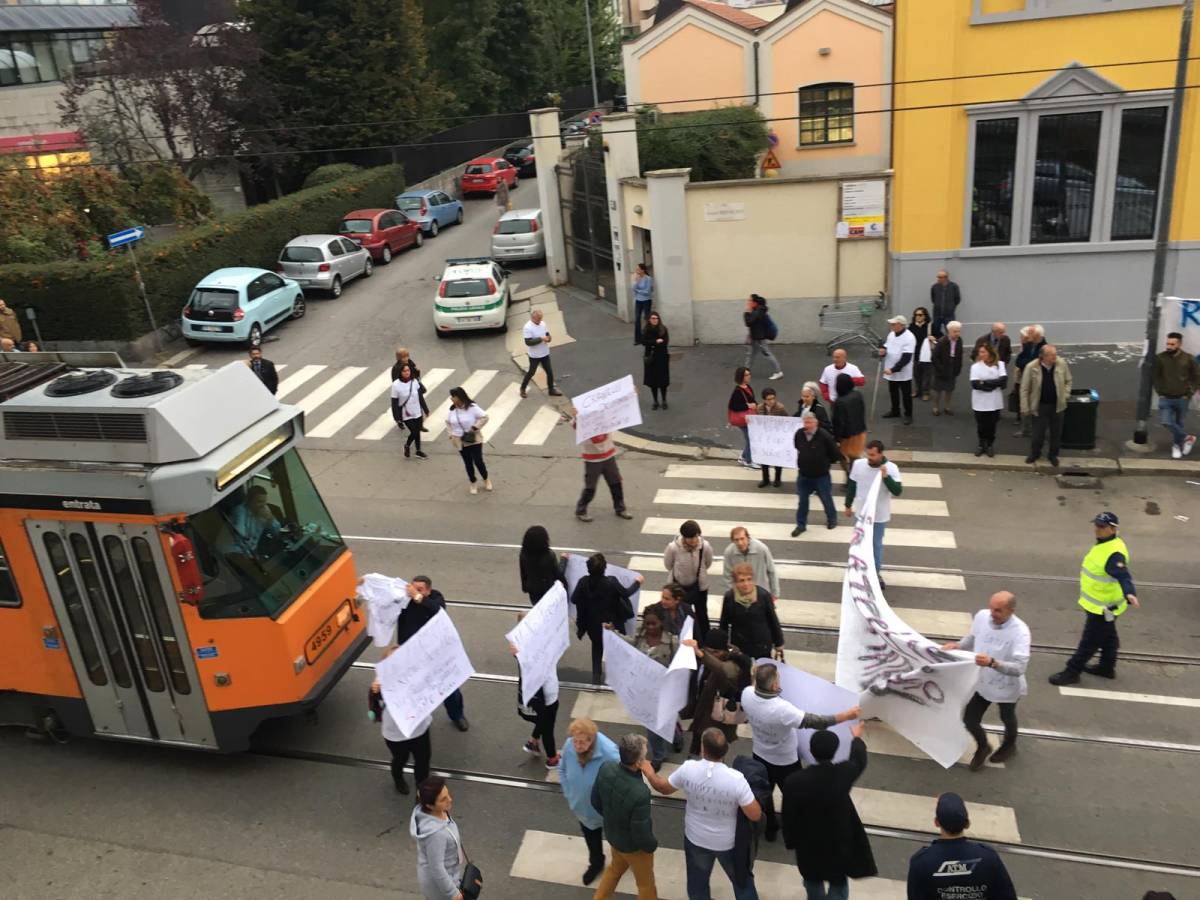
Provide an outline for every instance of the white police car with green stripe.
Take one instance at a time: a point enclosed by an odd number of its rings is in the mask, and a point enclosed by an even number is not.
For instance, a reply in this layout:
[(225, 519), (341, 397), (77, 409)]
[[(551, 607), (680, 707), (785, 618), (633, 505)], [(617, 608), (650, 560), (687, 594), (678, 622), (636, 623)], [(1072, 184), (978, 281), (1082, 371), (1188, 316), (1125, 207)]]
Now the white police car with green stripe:
[(506, 330), (508, 308), (510, 300), (509, 272), (490, 257), (447, 259), (434, 304), (434, 324), (437, 335), (442, 338), (455, 331), (493, 329)]

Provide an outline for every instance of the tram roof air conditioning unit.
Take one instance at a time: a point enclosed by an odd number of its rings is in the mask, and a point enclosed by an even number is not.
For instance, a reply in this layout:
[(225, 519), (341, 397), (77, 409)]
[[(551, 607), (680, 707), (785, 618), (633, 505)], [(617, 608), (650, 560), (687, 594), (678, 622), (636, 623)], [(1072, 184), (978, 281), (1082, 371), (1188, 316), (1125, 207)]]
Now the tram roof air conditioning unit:
[(218, 370), (83, 370), (32, 388), (0, 404), (0, 458), (50, 461), (161, 464), (198, 459), (280, 408), (279, 402), (267, 392), (245, 363), (234, 362)]

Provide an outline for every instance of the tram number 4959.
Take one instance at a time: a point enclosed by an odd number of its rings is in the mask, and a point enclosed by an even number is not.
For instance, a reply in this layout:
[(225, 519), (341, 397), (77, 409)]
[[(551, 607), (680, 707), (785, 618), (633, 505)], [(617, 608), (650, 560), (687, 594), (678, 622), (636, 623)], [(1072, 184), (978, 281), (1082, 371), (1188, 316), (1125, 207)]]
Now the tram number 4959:
[(337, 635), (343, 631), (351, 619), (350, 611), (348, 603), (343, 603), (313, 634), (308, 640), (305, 652), (306, 662), (310, 665), (314, 664), (333, 642)]

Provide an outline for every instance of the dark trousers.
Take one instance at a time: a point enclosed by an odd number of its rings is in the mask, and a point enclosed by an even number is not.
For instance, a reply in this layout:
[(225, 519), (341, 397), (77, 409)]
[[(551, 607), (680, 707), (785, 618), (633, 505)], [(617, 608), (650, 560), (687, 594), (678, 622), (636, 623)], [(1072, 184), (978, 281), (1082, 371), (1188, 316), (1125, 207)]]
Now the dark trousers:
[(465, 707), (464, 699), (461, 690), (456, 690), (446, 698), (443, 705), (450, 719), (456, 722), (464, 719)]
[(605, 863), (603, 840), (603, 831), (602, 827), (591, 829), (580, 823), (580, 827), (589, 853), (589, 868), (602, 868)]
[(489, 478), (488, 471), (483, 459), (483, 448), (481, 439), (472, 444), (464, 444), (459, 451), (465, 466), (469, 481), (474, 484), (477, 479), (474, 470), (478, 470), (479, 476), (486, 480)]
[(1095, 653), (1100, 652), (1100, 670), (1107, 672), (1115, 671), (1119, 645), (1119, 639), (1116, 621), (1107, 622), (1102, 614), (1086, 613), (1084, 629), (1076, 650), (1065, 666), (1074, 673), (1080, 673)]
[[(770, 471), (772, 467), (764, 465), (760, 466), (761, 474), (761, 484), (765, 485), (770, 483)], [(774, 482), (777, 486), (781, 484), (782, 467), (776, 466), (774, 469)]]
[(668, 391), (668, 386), (658, 387), (651, 386), (650, 388), (652, 395), (653, 401), (657, 403), (664, 403), (667, 401)]
[(545, 705), (536, 712), (537, 718), (530, 739), (540, 740), (548, 759), (557, 755), (557, 747), (554, 735), (554, 731), (559, 704), (556, 700), (553, 704)]
[(598, 634), (590, 634), (591, 648), (592, 684), (599, 685), (603, 683), (602, 663), (604, 650), (603, 643), (603, 631)]
[(708, 613), (708, 589), (699, 589), (697, 585), (692, 585), (681, 585), (685, 592), (685, 602), (689, 603), (692, 608), (694, 622), (693, 637), (702, 644), (704, 635), (710, 630), (710, 625)]
[(763, 764), (767, 771), (768, 778), (772, 787), (772, 791), (768, 793), (764, 811), (765, 828), (768, 833), (772, 834), (778, 831), (779, 825), (774, 798), (774, 787), (782, 789), (782, 785), (788, 776), (802, 767), (799, 760), (789, 765), (777, 765), (769, 762), (759, 757), (755, 754), (753, 758)]
[(1045, 438), (1049, 434), (1049, 446), (1048, 455), (1053, 458), (1059, 455), (1063, 419), (1063, 413), (1056, 413), (1056, 404), (1039, 404), (1037, 415), (1032, 419), (1032, 438), (1030, 455), (1040, 456)]
[(1000, 416), (1000, 411), (996, 410), (981, 411), (976, 410), (974, 414), (977, 427), (977, 434), (980, 446), (988, 447), (994, 444), (997, 426)]
[(554, 390), (554, 377), (551, 364), (550, 355), (545, 357), (539, 358), (528, 357), (529, 365), (526, 373), (521, 385), (521, 392), (525, 392), (538, 367), (541, 366), (546, 374), (548, 390)]
[(836, 525), (837, 521), (837, 511), (833, 500), (831, 475), (827, 474), (816, 477), (799, 476), (797, 482), (797, 490), (799, 498), (796, 516), (797, 527), (806, 528), (809, 509), (809, 498), (811, 493), (816, 492), (820, 499), (825, 513), (827, 524)]
[[(981, 725), (982, 717), (992, 703), (976, 692), (964, 709), (963, 718), (964, 725), (981, 750), (988, 747), (987, 735)], [(1006, 703), (999, 703), (1000, 716), (1005, 728), (1003, 746), (1014, 744), (1018, 733), (1018, 724), (1016, 714), (1016, 702)]]
[(411, 755), (413, 759), (414, 777), (418, 785), (429, 776), (431, 760), (431, 744), (429, 731), (427, 729), (423, 734), (406, 741), (385, 741), (391, 755), (391, 773), (394, 781), (398, 786), (404, 783), (403, 771)]
[(634, 330), (634, 342), (640, 345), (642, 337), (642, 332), (646, 319), (651, 311), (652, 301), (635, 301)]
[(902, 404), (905, 418), (912, 418), (913, 410), (912, 383), (911, 379), (904, 381), (888, 381), (889, 393), (892, 413), (897, 416), (900, 412)]
[(931, 362), (913, 362), (915, 376), (913, 386), (914, 395), (923, 395), (929, 393), (932, 383), (933, 367)]
[(405, 419), (403, 425), (409, 431), (405, 444), (406, 449), (415, 444), (417, 452), (421, 452), (421, 440), (420, 435), (423, 422), (423, 418)]
[(934, 315), (931, 326), (931, 332), (934, 336), (939, 338), (943, 336), (946, 327), (950, 322), (954, 320), (953, 314), (946, 316), (942, 316)]
[(625, 510), (621, 477), (615, 457), (597, 462), (585, 461), (584, 487), (576, 506), (576, 515), (586, 515), (588, 506), (595, 496), (597, 483), (602, 475), (611, 493), (615, 511), (620, 512)]

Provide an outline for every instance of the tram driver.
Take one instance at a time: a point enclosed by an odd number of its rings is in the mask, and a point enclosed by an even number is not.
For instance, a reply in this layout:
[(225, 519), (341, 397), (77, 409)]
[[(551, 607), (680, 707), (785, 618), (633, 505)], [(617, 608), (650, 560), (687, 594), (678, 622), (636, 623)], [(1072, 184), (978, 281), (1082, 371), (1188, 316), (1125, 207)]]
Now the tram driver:
[(244, 501), (232, 507), (226, 518), (226, 527), (219, 550), (237, 571), (262, 578), (264, 565), (283, 549), (285, 525), (281, 524), (269, 503), (267, 489), (260, 485), (253, 485), (247, 489)]

